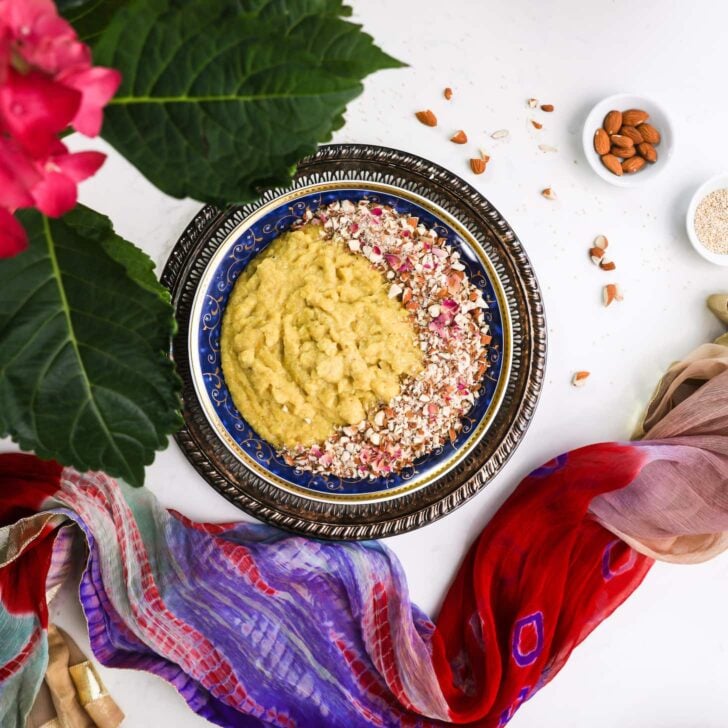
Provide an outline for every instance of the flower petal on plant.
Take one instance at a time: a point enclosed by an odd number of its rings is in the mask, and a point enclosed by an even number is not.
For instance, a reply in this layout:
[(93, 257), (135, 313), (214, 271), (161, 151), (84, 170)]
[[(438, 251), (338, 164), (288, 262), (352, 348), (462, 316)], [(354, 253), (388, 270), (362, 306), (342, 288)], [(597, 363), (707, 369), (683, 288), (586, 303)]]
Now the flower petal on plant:
[(33, 161), (13, 140), (0, 138), (0, 207), (4, 207), (14, 210), (21, 207), (27, 207), (33, 205), (33, 198), (30, 193), (30, 189), (39, 181), (41, 177)]
[(15, 217), (6, 209), (0, 207), (0, 259), (14, 256), (26, 249), (28, 242), (26, 232)]
[(27, 63), (51, 74), (81, 66), (89, 67), (91, 60), (89, 48), (79, 41), (73, 27), (65, 20), (59, 16), (55, 4), (50, 0), (3, 0), (0, 4), (0, 21), (4, 21), (9, 27), (16, 42), (17, 51)]
[(0, 84), (4, 83), (7, 77), (8, 70), (10, 66), (11, 54), (11, 34), (8, 27), (2, 25), (0, 20)]
[(44, 177), (32, 190), (35, 206), (44, 214), (50, 217), (59, 217), (67, 212), (75, 206), (77, 199), (77, 191), (76, 184), (72, 179), (61, 172), (49, 171)]
[(77, 90), (55, 82), (41, 73), (33, 72), (22, 75), (11, 69), (7, 76), (6, 83), (0, 86), (0, 115), (4, 126), (30, 154), (36, 157), (45, 157), (55, 146), (57, 141), (55, 135), (67, 127), (79, 108), (82, 96)]
[(82, 95), (80, 106), (71, 123), (76, 130), (88, 136), (97, 136), (100, 132), (103, 120), (103, 108), (116, 92), (121, 82), (121, 73), (114, 69), (99, 67), (95, 67), (61, 75), (59, 79), (63, 84), (78, 90)]
[(93, 151), (84, 151), (71, 154), (58, 155), (51, 158), (50, 162), (59, 168), (62, 173), (76, 183), (80, 182), (95, 174), (105, 161), (106, 157), (104, 153)]

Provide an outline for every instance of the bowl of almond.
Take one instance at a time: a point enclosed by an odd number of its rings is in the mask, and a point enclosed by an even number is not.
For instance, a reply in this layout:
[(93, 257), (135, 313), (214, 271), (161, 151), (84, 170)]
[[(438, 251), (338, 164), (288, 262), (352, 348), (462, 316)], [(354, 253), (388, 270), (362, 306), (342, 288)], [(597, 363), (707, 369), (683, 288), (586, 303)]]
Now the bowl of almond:
[(616, 186), (625, 187), (634, 187), (647, 182), (662, 171), (671, 158), (674, 146), (674, 132), (667, 113), (658, 103), (646, 97), (630, 94), (619, 94), (608, 97), (596, 104), (587, 117), (583, 131), (583, 142), (584, 152), (591, 167), (602, 179)]

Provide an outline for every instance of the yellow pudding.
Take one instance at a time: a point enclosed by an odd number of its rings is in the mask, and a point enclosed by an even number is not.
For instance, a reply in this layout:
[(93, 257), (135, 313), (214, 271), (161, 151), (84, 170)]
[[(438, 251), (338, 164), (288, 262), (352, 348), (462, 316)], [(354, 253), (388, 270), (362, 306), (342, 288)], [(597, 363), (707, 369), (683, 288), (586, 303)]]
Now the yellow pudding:
[(383, 275), (362, 256), (351, 253), (342, 241), (324, 239), (321, 227), (311, 224), (281, 235), (250, 263), (235, 285), (224, 315), (221, 338), (221, 360), (226, 383), (237, 409), (258, 434), (277, 448), (307, 446), (328, 439), (338, 427), (360, 423), (378, 404), (386, 403), (399, 394), (403, 377), (417, 375), (422, 369), (422, 355), (413, 326), (400, 301), (388, 295), (389, 287)]

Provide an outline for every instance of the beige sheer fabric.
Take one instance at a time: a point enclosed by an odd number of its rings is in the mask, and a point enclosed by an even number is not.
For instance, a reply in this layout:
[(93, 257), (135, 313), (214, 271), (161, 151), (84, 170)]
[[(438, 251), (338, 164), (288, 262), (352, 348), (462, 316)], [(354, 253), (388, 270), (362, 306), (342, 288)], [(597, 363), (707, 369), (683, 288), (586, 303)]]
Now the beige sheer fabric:
[(27, 728), (115, 728), (123, 722), (124, 715), (108, 693), (93, 665), (89, 662), (75, 643), (64, 631), (54, 625), (50, 625), (48, 631), (49, 662), (44, 681), (27, 723)]
[[(728, 333), (711, 344), (702, 345), (683, 360), (672, 365), (658, 385), (635, 437), (659, 449), (663, 457), (646, 466), (637, 478), (626, 488), (600, 496), (591, 503), (590, 510), (600, 523), (640, 552), (656, 559), (680, 563), (694, 563), (708, 560), (728, 548)], [(718, 294), (708, 298), (708, 306), (724, 323), (728, 324), (728, 294)]]

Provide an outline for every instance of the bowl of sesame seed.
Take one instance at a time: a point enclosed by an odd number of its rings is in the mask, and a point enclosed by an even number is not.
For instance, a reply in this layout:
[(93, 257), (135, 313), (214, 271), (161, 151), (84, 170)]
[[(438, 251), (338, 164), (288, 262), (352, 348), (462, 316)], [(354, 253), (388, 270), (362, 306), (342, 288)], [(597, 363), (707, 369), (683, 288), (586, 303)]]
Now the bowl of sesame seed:
[(686, 226), (689, 239), (696, 252), (711, 263), (722, 266), (728, 266), (728, 173), (721, 173), (709, 179), (698, 188), (691, 199), (686, 216)]

